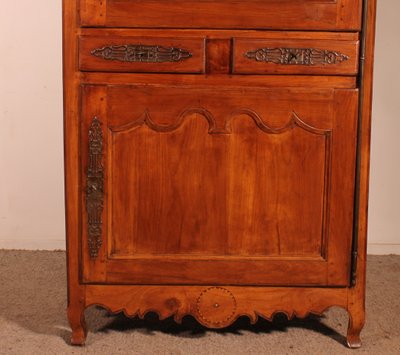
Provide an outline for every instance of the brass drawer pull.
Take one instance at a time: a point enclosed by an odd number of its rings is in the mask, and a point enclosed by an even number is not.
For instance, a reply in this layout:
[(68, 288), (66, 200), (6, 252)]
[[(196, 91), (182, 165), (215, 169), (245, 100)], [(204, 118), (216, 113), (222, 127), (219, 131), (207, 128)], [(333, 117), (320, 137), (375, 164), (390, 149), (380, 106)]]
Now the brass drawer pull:
[(316, 65), (337, 64), (349, 60), (348, 56), (341, 53), (324, 49), (306, 48), (290, 48), (285, 47), (281, 48), (261, 48), (245, 53), (244, 56), (255, 61), (285, 65), (300, 65), (311, 66)]
[(125, 62), (161, 63), (166, 62), (177, 62), (192, 57), (192, 53), (184, 49), (172, 47), (167, 47), (156, 45), (126, 44), (128, 45), (112, 45), (92, 50), (91, 55), (102, 58), (106, 60), (112, 60)]

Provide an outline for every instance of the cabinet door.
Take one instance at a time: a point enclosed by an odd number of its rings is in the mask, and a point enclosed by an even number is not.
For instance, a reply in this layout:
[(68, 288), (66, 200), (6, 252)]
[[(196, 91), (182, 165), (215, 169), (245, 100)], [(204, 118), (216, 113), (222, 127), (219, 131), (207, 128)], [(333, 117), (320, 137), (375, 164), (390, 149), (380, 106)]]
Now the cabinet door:
[(89, 283), (170, 284), (293, 285), (347, 285), (349, 276), (354, 190), (357, 103), (358, 91), (353, 89), (289, 88), (241, 87), (228, 80), (226, 85), (191, 85), (172, 83), (139, 83), (132, 85), (83, 85), (82, 90), (81, 143), (82, 208), (82, 239), (83, 281)]

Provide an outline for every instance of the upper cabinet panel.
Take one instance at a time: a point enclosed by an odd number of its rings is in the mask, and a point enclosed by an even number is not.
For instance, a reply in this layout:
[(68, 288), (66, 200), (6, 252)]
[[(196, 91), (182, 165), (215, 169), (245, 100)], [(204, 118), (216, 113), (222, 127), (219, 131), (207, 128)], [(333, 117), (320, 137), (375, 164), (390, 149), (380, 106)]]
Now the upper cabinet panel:
[(362, 0), (245, 0), (241, 1), (233, 0), (94, 0), (78, 0), (80, 4), (81, 25), (85, 27), (99, 26), (110, 27), (122, 27), (181, 28), (273, 29), (302, 30), (360, 30)]

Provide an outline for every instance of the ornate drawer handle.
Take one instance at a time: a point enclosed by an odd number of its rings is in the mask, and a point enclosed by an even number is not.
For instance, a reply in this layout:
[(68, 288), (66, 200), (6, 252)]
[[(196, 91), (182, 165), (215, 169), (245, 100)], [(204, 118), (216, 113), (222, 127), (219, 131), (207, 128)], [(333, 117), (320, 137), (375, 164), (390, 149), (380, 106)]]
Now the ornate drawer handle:
[(92, 50), (90, 54), (108, 60), (112, 60), (126, 62), (160, 63), (165, 62), (177, 62), (192, 57), (192, 53), (184, 49), (172, 47), (166, 47), (155, 45), (128, 44), (126, 45), (112, 45)]
[(349, 59), (348, 56), (341, 53), (324, 49), (308, 48), (289, 48), (283, 47), (281, 48), (261, 48), (245, 53), (244, 56), (259, 62), (264, 62), (285, 65), (306, 65), (311, 66), (315, 65), (338, 64)]

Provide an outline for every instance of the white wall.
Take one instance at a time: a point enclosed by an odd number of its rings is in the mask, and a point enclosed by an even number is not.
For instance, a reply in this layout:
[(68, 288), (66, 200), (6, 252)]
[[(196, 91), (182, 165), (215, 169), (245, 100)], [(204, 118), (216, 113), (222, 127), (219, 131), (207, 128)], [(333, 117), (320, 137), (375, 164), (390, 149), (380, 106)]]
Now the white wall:
[[(0, 14), (0, 248), (50, 249), (64, 248), (63, 166), (62, 127), (61, 19), (61, 0), (19, 0), (3, 3)], [(400, 253), (400, 215), (398, 205), (400, 198), (400, 140), (397, 136), (400, 129), (400, 94), (397, 86), (400, 81), (399, 59), (400, 49), (398, 18), (400, 11), (400, 1), (396, 0), (379, 1), (376, 55), (372, 166), (371, 181), (369, 251), (375, 253)]]
[(375, 58), (376, 62), (375, 71), (375, 82), (373, 114), (370, 200), (369, 215), (369, 251), (376, 253), (395, 253), (400, 254), (400, 139), (399, 135), (400, 129), (400, 91), (399, 87), (400, 79), (399, 61), (400, 53), (400, 30), (399, 26), (400, 0), (378, 0), (377, 32)]
[(2, 2), (0, 13), (0, 248), (47, 248), (52, 249), (65, 247), (63, 196), (62, 99), (61, 18), (61, 0), (20, 0)]

